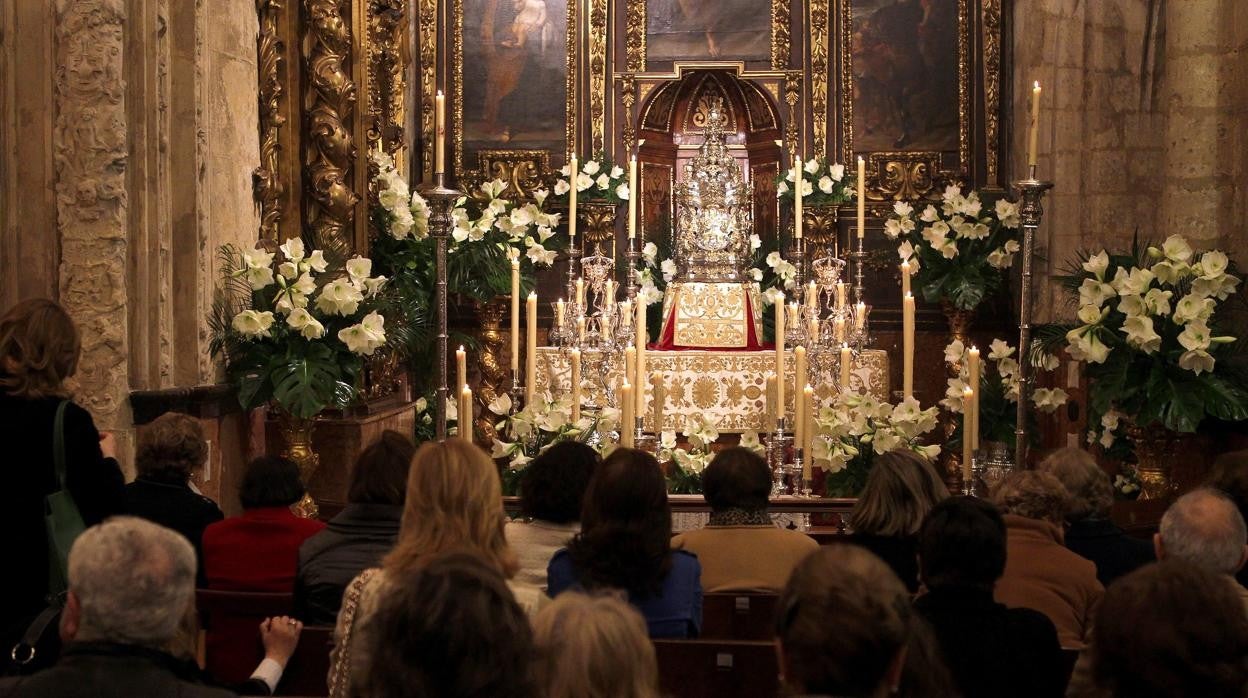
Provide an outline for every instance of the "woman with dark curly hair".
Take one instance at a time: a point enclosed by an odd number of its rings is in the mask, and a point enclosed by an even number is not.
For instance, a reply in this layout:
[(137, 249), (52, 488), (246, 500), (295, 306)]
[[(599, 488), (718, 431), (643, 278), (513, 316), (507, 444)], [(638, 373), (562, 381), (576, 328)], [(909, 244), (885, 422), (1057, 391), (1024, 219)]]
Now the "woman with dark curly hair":
[(548, 568), (548, 593), (552, 598), (569, 589), (617, 589), (627, 593), (629, 601), (644, 615), (651, 637), (696, 637), (700, 632), (702, 609), (701, 567), (695, 554), (671, 548), (671, 513), (662, 469), (652, 455), (636, 449), (619, 448), (604, 460), (591, 479), (582, 510), (582, 530), (565, 549), (556, 553)]
[(520, 484), (520, 505), (525, 519), (508, 522), (504, 531), (509, 544), (518, 557), (521, 567), (513, 581), (537, 588), (545, 588), (547, 566), (555, 553), (567, 545), (571, 538), (579, 532), (582, 500), (591, 477), (600, 460), (596, 451), (583, 443), (572, 441), (556, 443), (535, 458), (524, 470)]
[(202, 547), (202, 534), (207, 525), (223, 519), (223, 513), (217, 504), (197, 491), (191, 481), (192, 476), (203, 469), (208, 453), (199, 421), (186, 415), (175, 413), (165, 413), (140, 430), (136, 455), (137, 479), (126, 487), (126, 505), (128, 513), (148, 520), (179, 532), (192, 543), (200, 560), (199, 575), (203, 582)]

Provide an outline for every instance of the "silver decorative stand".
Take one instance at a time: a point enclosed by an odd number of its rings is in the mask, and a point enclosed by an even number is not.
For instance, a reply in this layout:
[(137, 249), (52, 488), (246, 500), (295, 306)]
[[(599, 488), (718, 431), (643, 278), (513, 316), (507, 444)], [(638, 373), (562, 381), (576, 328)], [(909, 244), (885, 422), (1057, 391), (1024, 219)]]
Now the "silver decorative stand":
[(448, 382), (447, 255), (448, 242), (453, 227), (452, 212), (456, 200), (463, 195), (460, 191), (446, 187), (444, 173), (436, 173), (432, 184), (421, 188), (420, 192), (430, 206), (429, 231), (435, 242), (435, 306), (437, 318), (436, 410), (435, 435), (439, 441), (445, 440), (447, 433), (447, 416), (446, 403), (449, 390)]
[(854, 289), (855, 304), (860, 303), (865, 303), (864, 298), (865, 293), (864, 276), (864, 266), (866, 259), (866, 255), (864, 245), (864, 236), (858, 233), (856, 245), (856, 250), (848, 255), (853, 257), (854, 261), (855, 277)]
[(1023, 229), (1019, 327), (1019, 394), (1017, 404), (1015, 436), (1016, 440), (1015, 463), (1018, 468), (1025, 468), (1028, 445), (1028, 418), (1031, 375), (1030, 361), (1032, 306), (1032, 273), (1035, 236), (1043, 216), (1042, 199), (1045, 193), (1054, 186), (1053, 182), (1036, 179), (1036, 165), (1031, 165), (1028, 179), (1015, 182), (1014, 187), (1020, 196), (1020, 217)]
[(638, 263), (641, 257), (640, 250), (640, 244), (638, 238), (634, 237), (628, 239), (628, 247), (627, 254), (628, 264), (626, 284), (627, 299), (633, 302), (636, 298), (638, 289), (637, 282), (637, 273)]

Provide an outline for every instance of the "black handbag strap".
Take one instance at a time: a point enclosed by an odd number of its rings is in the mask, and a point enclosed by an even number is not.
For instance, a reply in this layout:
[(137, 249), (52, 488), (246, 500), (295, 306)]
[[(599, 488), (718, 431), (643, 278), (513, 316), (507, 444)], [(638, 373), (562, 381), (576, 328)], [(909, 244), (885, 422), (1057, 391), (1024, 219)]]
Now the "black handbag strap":
[(21, 640), (11, 650), (10, 657), (13, 662), (20, 666), (24, 666), (35, 660), (37, 653), (37, 648), (49, 625), (55, 621), (61, 612), (62, 608), (51, 604), (43, 610), (27, 628)]
[(57, 489), (64, 490), (66, 477), (66, 462), (64, 428), (65, 415), (69, 400), (63, 400), (58, 405), (54, 419), (53, 436), (53, 458)]

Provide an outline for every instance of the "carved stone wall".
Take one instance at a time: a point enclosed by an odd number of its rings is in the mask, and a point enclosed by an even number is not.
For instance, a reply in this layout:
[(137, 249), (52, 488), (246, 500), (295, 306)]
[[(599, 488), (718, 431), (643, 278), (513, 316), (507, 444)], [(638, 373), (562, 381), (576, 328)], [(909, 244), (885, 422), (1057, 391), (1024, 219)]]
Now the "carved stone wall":
[[(1061, 0), (1030, 0), (1014, 4), (1014, 43), (1012, 180), (1025, 172), (1026, 127), (1032, 81), (1040, 80), (1044, 88), (1039, 141), (1040, 178), (1054, 180), (1057, 185), (1045, 202), (1045, 218), (1038, 242), (1045, 259), (1036, 268), (1041, 285), (1058, 272), (1077, 250), (1103, 246), (1126, 247), (1137, 230), (1142, 238), (1160, 239), (1181, 232), (1199, 246), (1243, 249), (1248, 240), (1248, 150), (1242, 125), (1248, 105), (1248, 15), (1238, 0), (1190, 0), (1162, 3), (1145, 0), (1101, 0), (1076, 4)], [(1035, 307), (1042, 318), (1074, 313), (1075, 308), (1041, 301)], [(1055, 288), (1044, 286), (1050, 298), (1058, 298)]]
[(206, 317), (217, 281), (216, 248), (223, 243), (254, 244), (259, 223), (251, 191), (251, 172), (258, 165), (255, 0), (0, 0), (0, 215), (0, 311), (25, 297), (51, 297), (64, 304), (80, 326), (84, 347), (74, 387), (77, 400), (91, 410), (99, 427), (117, 431), (124, 452), (131, 441), (130, 392), (195, 386), (216, 382), (216, 368), (208, 357)]

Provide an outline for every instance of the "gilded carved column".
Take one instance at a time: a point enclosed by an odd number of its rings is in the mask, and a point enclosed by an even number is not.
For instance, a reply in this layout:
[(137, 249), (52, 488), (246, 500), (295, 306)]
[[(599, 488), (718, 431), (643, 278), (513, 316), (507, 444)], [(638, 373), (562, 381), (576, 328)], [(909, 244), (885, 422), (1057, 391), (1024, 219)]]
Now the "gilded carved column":
[(82, 335), (82, 352), (76, 376), (78, 395), (102, 429), (127, 427), (126, 406), (129, 392), (127, 314), (127, 171), (129, 150), (124, 68), (126, 11), (122, 0), (59, 0), (56, 4), (54, 85), (56, 116), (52, 129), (57, 227), (60, 237), (59, 300), (75, 320)]
[(817, 157), (827, 157), (827, 137), (829, 74), (830, 17), (828, 0), (809, 0), (809, 19), (810, 83), (813, 155)]
[(280, 74), (285, 48), (279, 33), (279, 23), (284, 7), (283, 0), (256, 0), (256, 8), (259, 24), (257, 52), (259, 83), (260, 164), (253, 173), (255, 198), (260, 208), (261, 221), (259, 234), (261, 239), (276, 244), (279, 236), (278, 228), (283, 214), (281, 200), (286, 187), (279, 174), (279, 133), (286, 120), (281, 111), (285, 93)]
[(304, 0), (306, 13), (304, 38), (307, 88), (304, 96), (307, 128), (304, 162), (308, 190), (305, 199), (306, 219), (315, 247), (329, 250), (343, 258), (351, 255), (353, 248), (353, 223), (358, 194), (351, 187), (351, 173), (356, 150), (351, 125), (357, 98), (357, 87), (348, 71), (352, 37), (346, 15), (350, 10), (349, 0)]

